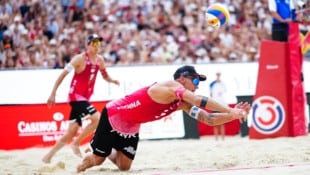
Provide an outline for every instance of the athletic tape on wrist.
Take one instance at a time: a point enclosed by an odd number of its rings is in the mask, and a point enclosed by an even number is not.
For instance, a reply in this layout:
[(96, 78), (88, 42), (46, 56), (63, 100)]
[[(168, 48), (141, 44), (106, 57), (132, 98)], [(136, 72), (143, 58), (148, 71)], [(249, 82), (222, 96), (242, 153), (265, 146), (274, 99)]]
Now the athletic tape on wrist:
[(195, 119), (197, 119), (200, 111), (202, 110), (200, 108), (196, 106), (192, 106), (189, 112), (189, 116)]
[(71, 63), (70, 63), (66, 64), (67, 65), (63, 68), (68, 72), (71, 72), (74, 68)]

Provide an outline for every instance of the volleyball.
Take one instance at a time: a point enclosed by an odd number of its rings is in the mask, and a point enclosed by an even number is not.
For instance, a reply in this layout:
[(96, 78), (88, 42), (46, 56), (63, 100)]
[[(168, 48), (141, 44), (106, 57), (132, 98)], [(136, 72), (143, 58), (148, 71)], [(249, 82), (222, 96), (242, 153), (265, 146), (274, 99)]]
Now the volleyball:
[(206, 20), (209, 26), (216, 28), (218, 28), (228, 23), (230, 15), (229, 12), (225, 6), (219, 3), (216, 3), (209, 6), (206, 11)]

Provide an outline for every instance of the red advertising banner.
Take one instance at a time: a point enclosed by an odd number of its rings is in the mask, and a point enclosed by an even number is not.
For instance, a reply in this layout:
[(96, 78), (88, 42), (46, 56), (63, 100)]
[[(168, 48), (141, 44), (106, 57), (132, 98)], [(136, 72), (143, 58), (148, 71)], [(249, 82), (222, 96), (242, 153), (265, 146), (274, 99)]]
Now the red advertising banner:
[[(240, 133), (240, 121), (238, 120), (237, 120), (224, 124), (225, 130), (225, 135), (236, 135)], [(213, 127), (200, 122), (198, 122), (198, 128), (200, 137), (201, 136), (208, 135), (212, 135), (214, 134), (213, 129)], [(235, 104), (231, 104), (228, 106), (233, 107), (235, 106)]]
[[(229, 135), (231, 136), (236, 135), (240, 133), (240, 121), (236, 120), (225, 124), (224, 123), (225, 131), (225, 135)], [(200, 122), (198, 122), (199, 135), (201, 136), (208, 135), (213, 135), (214, 133), (213, 127)]]
[(252, 105), (252, 111), (250, 133), (250, 138), (268, 138), (282, 136), (292, 136), (307, 135), (307, 127), (305, 111), (305, 93), (303, 85), (303, 81), (302, 68), (303, 58), (301, 50), (301, 43), (298, 25), (297, 23), (291, 23), (289, 29), (290, 29), (288, 42), (266, 41), (261, 42), (261, 49), (260, 53), (258, 77), (257, 81), (256, 92), (254, 97), (254, 101)]
[[(54, 144), (56, 140), (60, 138), (68, 128), (68, 119), (70, 111), (70, 106), (66, 103), (59, 103), (52, 107), (53, 108), (48, 108), (46, 104), (13, 105), (0, 105), (0, 112), (1, 116), (0, 121), (0, 132), (1, 134), (0, 139), (2, 140), (0, 145), (0, 149), (8, 150), (13, 149), (22, 149), (32, 147), (41, 147), (50, 146)], [(99, 112), (105, 104), (105, 102), (91, 102)], [(90, 138), (85, 139), (83, 143), (89, 142)], [(83, 127), (88, 121), (87, 119), (83, 121)]]
[(291, 79), (290, 81), (292, 89), (291, 90), (292, 95), (291, 104), (292, 112), (292, 116), (290, 124), (291, 128), (290, 133), (291, 136), (297, 136), (304, 135), (308, 132), (307, 127), (305, 111), (306, 101), (306, 96), (304, 88), (303, 79), (302, 66), (303, 68), (303, 56), (301, 50), (302, 46), (301, 37), (300, 38), (298, 23), (292, 23), (289, 27), (290, 34), (289, 35), (289, 39), (288, 43), (290, 52), (289, 51), (290, 65), (290, 73)]
[(290, 85), (288, 79), (289, 75), (289, 71), (288, 44), (284, 42), (266, 41), (262, 41), (260, 54), (258, 75), (256, 88), (256, 92), (253, 100), (252, 109), (252, 114), (251, 118), (252, 124), (249, 133), (251, 138), (268, 138), (282, 136), (289, 136), (288, 115), (290, 112), (288, 107), (290, 98)]
[[(45, 147), (54, 145), (57, 140), (63, 135), (68, 128), (69, 124), (68, 119), (71, 107), (66, 103), (58, 103), (51, 108), (48, 108), (46, 104), (3, 105), (0, 105), (0, 112), (1, 116), (0, 121), (0, 131), (1, 133), (0, 138), (2, 141), (0, 145), (0, 150), (4, 150), (21, 149), (35, 147)], [(158, 121), (146, 123), (141, 126), (140, 133), (140, 139), (153, 139), (176, 138), (183, 138), (185, 135), (183, 116), (182, 112), (176, 112)], [(100, 112), (106, 103), (102, 101), (103, 102), (91, 102), (94, 107)], [(88, 143), (92, 137), (92, 134), (81, 143), (82, 144)], [(89, 120), (85, 119), (82, 127), (79, 132), (88, 124)]]

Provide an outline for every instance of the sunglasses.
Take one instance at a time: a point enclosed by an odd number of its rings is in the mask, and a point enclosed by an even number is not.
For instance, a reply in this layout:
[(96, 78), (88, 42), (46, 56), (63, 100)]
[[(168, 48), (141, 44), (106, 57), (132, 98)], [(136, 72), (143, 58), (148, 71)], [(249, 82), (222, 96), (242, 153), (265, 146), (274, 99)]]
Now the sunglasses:
[(95, 40), (91, 42), (90, 45), (96, 47), (100, 47), (101, 45), (101, 41), (97, 40)]
[(189, 72), (185, 71), (187, 72), (183, 72), (181, 75), (185, 77), (186, 78), (187, 78), (191, 79), (193, 84), (197, 87), (199, 85), (200, 81), (199, 77), (190, 75)]
[(199, 86), (200, 81), (198, 77), (188, 76), (183, 76), (190, 79), (191, 79), (193, 84), (197, 87), (198, 86)]

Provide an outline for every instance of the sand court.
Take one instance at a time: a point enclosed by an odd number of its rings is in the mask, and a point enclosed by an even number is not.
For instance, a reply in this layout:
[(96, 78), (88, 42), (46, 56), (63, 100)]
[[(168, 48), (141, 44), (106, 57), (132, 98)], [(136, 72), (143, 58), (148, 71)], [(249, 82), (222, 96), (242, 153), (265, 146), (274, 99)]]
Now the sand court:
[[(80, 174), (84, 175), (89, 174), (130, 175), (174, 175), (178, 174), (191, 175), (189, 174), (198, 175), (206, 174), (217, 175), (236, 174), (240, 175), (247, 174), (275, 174), (288, 175), (292, 174), (305, 175), (310, 173), (310, 136), (288, 137), (282, 137), (270, 139), (256, 140), (249, 139), (248, 137), (232, 136), (227, 136), (224, 141), (215, 141), (214, 136), (205, 136), (198, 139), (174, 140), (162, 140), (152, 141), (144, 140), (140, 142), (135, 160), (129, 172), (120, 172), (109, 160), (99, 166), (94, 167)], [(42, 156), (47, 152), (49, 148), (33, 148), (22, 150), (4, 151), (0, 150), (0, 162), (3, 166), (0, 170), (0, 174), (5, 175), (49, 175), (53, 174), (66, 175), (75, 174), (76, 166), (81, 162), (81, 158), (74, 156), (68, 144), (64, 149), (60, 150), (55, 156), (50, 164), (45, 164), (41, 162)], [(83, 145), (82, 150), (86, 149), (88, 145)]]

